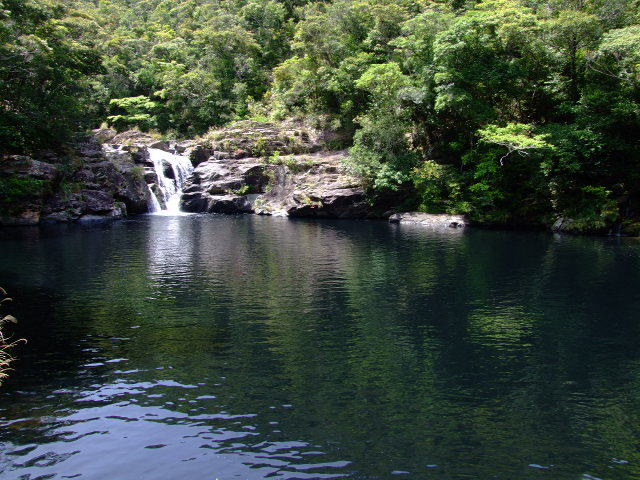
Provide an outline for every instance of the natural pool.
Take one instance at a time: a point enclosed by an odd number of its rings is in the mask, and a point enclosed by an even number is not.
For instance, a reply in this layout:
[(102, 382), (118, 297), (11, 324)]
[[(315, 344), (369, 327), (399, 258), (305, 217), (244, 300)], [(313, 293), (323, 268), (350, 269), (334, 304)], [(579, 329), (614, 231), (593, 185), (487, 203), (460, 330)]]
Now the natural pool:
[(0, 282), (17, 301), (12, 311), (21, 321), (15, 332), (30, 342), (15, 351), (19, 358), (11, 378), (0, 389), (0, 479), (9, 479), (311, 479), (640, 479), (640, 241), (629, 239), (561, 237), (540, 233), (480, 231), (440, 232), (368, 221), (313, 221), (247, 216), (147, 216), (109, 225), (0, 229)]

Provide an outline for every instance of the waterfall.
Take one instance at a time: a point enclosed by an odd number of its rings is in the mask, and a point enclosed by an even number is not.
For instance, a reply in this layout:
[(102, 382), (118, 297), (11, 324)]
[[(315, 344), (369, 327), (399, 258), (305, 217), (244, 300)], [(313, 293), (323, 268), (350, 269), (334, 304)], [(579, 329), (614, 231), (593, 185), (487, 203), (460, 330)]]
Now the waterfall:
[(162, 208), (157, 197), (149, 185), (147, 185), (147, 189), (148, 189), (150, 195), (148, 205), (148, 209), (149, 213), (155, 213), (159, 212), (163, 209)]
[[(183, 187), (189, 177), (194, 169), (192, 164), (188, 157), (169, 153), (159, 149), (152, 148), (148, 148), (149, 157), (154, 166), (154, 170), (157, 177), (157, 193), (162, 196), (162, 199), (165, 206), (163, 209), (158, 199), (151, 188), (152, 200), (153, 205), (150, 205), (150, 213), (175, 215), (180, 213), (180, 201)], [(167, 175), (169, 168), (171, 173)]]

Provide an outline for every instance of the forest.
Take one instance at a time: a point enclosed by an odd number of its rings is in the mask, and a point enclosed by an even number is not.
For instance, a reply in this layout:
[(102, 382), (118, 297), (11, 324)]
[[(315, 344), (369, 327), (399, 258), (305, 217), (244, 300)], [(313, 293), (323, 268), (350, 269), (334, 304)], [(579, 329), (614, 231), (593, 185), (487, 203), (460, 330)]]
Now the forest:
[(137, 129), (157, 132), (168, 138), (195, 138), (214, 128), (245, 119), (268, 123), (296, 119), (336, 133), (334, 149), (349, 149), (349, 168), (362, 179), (372, 202), (395, 202), (397, 208), (434, 213), (463, 214), (484, 224), (548, 225), (560, 217), (572, 218), (576, 231), (595, 231), (617, 225), (632, 234), (640, 234), (640, 4), (637, 0), (488, 0), (482, 1), (430, 0), (0, 0), (0, 152), (29, 154), (58, 146), (80, 133), (105, 124), (118, 130)]

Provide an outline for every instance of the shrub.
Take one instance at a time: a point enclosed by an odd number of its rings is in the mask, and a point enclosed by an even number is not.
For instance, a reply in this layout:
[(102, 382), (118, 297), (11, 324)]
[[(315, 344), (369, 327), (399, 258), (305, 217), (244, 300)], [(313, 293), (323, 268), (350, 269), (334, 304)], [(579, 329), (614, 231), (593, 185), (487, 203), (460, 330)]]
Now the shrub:
[[(10, 322), (12, 323), (16, 323), (16, 319), (11, 315), (6, 315), (2, 314), (0, 309), (0, 385), (5, 377), (6, 378), (9, 365), (13, 359), (9, 353), (9, 349), (19, 342), (15, 342), (9, 343), (3, 333), (2, 328), (3, 324)], [(2, 308), (12, 301), (12, 299), (8, 297), (6, 291), (0, 287), (0, 308)]]

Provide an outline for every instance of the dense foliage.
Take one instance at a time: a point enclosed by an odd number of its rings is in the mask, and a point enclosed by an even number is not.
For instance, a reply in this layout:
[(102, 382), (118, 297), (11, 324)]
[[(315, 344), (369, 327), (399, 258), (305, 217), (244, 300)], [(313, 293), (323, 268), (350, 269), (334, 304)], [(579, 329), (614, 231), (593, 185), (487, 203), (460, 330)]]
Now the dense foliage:
[(417, 0), (138, 0), (76, 0), (72, 2), (1, 0), (0, 55), (0, 142), (6, 151), (45, 143), (81, 125), (95, 126), (104, 120), (116, 128), (154, 129), (171, 136), (195, 136), (236, 119), (281, 119), (300, 116), (337, 131), (351, 149), (351, 167), (365, 180), (374, 200), (393, 195), (407, 207), (430, 212), (464, 213), (480, 221), (499, 223), (548, 224), (560, 216), (573, 218), (575, 230), (603, 229), (640, 215), (640, 17), (638, 0), (487, 0), (480, 2)]

